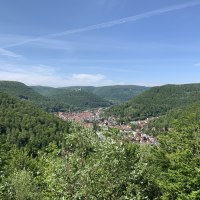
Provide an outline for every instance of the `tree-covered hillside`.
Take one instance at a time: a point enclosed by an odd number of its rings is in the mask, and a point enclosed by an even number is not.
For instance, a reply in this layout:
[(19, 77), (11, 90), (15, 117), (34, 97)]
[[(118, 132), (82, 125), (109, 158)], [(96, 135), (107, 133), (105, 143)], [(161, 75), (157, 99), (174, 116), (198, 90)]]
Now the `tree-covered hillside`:
[(119, 106), (115, 106), (108, 110), (108, 115), (114, 115), (119, 117), (123, 120), (127, 121), (132, 120), (143, 119), (147, 117), (155, 116), (159, 116), (164, 114), (168, 111), (174, 108), (178, 108), (186, 106), (191, 104), (192, 103), (200, 101), (200, 84), (187, 84), (183, 85), (167, 85), (158, 87), (154, 87), (135, 97), (128, 102)]
[(72, 88), (76, 88), (76, 89), (80, 88), (88, 92), (91, 92), (95, 94), (100, 97), (110, 101), (115, 104), (125, 102), (136, 96), (149, 89), (148, 87), (132, 85), (115, 85), (111, 86), (107, 86), (95, 87), (90, 86), (70, 87)]
[(47, 111), (54, 112), (64, 110), (68, 110), (69, 106), (70, 105), (63, 105), (44, 96), (40, 94), (34, 90), (30, 87), (20, 82), (12, 81), (0, 81), (0, 91), (16, 97), (26, 101), (30, 101), (34, 103), (37, 106), (46, 110)]
[[(179, 128), (181, 128), (181, 126), (185, 126), (190, 127), (194, 124), (198, 123), (198, 122), (200, 119), (200, 114), (199, 116), (200, 110), (200, 102), (199, 102), (188, 105), (182, 108), (176, 108), (169, 111), (164, 115), (151, 121), (146, 128), (148, 128), (145, 130), (149, 133), (153, 134), (154, 136), (159, 135), (165, 135), (169, 130), (173, 130), (175, 126), (177, 129), (177, 123), (180, 123), (181, 121), (181, 125), (179, 125)], [(192, 116), (193, 116), (193, 121), (189, 118)], [(195, 130), (195, 126), (197, 125), (193, 125)], [(187, 117), (188, 114), (188, 119)]]
[(36, 92), (31, 88), (20, 82), (14, 81), (0, 81), (0, 91), (3, 92), (10, 94), (10, 95), (15, 96), (22, 99), (27, 100), (39, 101), (41, 98), (41, 100), (46, 99), (38, 93)]
[(135, 96), (136, 96), (149, 89), (148, 87), (139, 86), (129, 85), (115, 85), (117, 86), (112, 86), (96, 87), (93, 93), (114, 103), (120, 103), (125, 102), (129, 100)]
[(57, 200), (66, 199), (90, 199), (96, 200), (100, 199), (157, 200), (172, 200), (179, 199), (196, 200), (200, 199), (200, 175), (199, 171), (200, 155), (200, 104), (193, 105), (185, 109), (177, 111), (178, 115), (174, 113), (175, 118), (170, 120), (170, 124), (173, 124), (173, 128), (160, 135), (157, 139), (158, 141), (157, 145), (143, 145), (135, 144), (128, 140), (122, 140), (114, 134), (107, 137), (103, 142), (92, 130), (84, 129), (78, 125), (65, 122), (50, 114), (46, 113), (27, 101), (22, 101), (3, 93), (0, 93), (0, 199), (5, 200), (34, 200), (53, 199)]
[(148, 87), (131, 85), (117, 85), (113, 86), (104, 86), (100, 87), (86, 86), (77, 86), (61, 88), (53, 88), (49, 87), (37, 86), (31, 87), (35, 90), (41, 94), (46, 96), (50, 96), (55, 93), (56, 90), (62, 89), (66, 89), (77, 90), (75, 91), (81, 90), (85, 91), (89, 93), (92, 93), (115, 104), (125, 102), (131, 99), (132, 97), (136, 96), (149, 89)]
[(111, 105), (112, 104), (108, 101), (92, 93), (86, 91), (80, 88), (55, 88), (47, 87), (35, 86), (37, 87), (32, 87), (34, 90), (45, 96), (51, 98), (49, 99), (55, 100), (55, 101), (65, 105), (66, 104), (71, 106), (73, 110), (74, 109), (77, 110), (82, 109), (86, 109), (102, 107), (107, 107)]
[(27, 149), (30, 154), (36, 153), (37, 150), (47, 147), (50, 142), (55, 142), (58, 146), (62, 144), (62, 140), (64, 139), (64, 135), (69, 132), (69, 126), (67, 122), (64, 123), (52, 114), (47, 113), (41, 109), (36, 108), (34, 104), (26, 101), (22, 101), (8, 95), (0, 92), (0, 130), (1, 140), (9, 142), (8, 148), (13, 145), (15, 145), (19, 148), (24, 147)]
[(32, 102), (38, 107), (42, 108), (47, 111), (52, 112), (64, 111), (75, 110), (81, 110), (93, 108), (103, 107), (107, 107), (111, 105), (110, 101), (105, 100), (100, 97), (96, 96), (95, 94), (84, 91), (82, 91), (75, 89), (70, 89), (46, 87), (40, 87), (38, 86), (34, 87), (30, 87), (22, 83), (13, 81), (0, 81), (0, 91), (16, 97), (26, 101), (30, 101)]
[(56, 89), (56, 88), (44, 86), (30, 86), (33, 90), (40, 94), (44, 96), (50, 96), (55, 93)]

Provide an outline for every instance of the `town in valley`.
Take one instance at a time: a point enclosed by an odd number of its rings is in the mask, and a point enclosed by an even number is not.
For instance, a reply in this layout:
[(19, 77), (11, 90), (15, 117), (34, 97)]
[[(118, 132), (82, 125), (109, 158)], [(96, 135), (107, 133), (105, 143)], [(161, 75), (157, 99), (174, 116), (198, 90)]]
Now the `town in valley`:
[(148, 125), (151, 121), (155, 119), (154, 117), (148, 118), (144, 120), (132, 121), (131, 122), (126, 124), (124, 123), (119, 123), (119, 122), (114, 116), (110, 117), (103, 117), (104, 109), (102, 108), (98, 108), (100, 109), (93, 110), (89, 110), (77, 112), (58, 112), (57, 116), (63, 120), (65, 121), (69, 121), (76, 122), (85, 127), (86, 128), (93, 129), (102, 141), (103, 140), (107, 139), (104, 135), (105, 132), (109, 132), (110, 130), (114, 130), (119, 133), (119, 134), (123, 139), (127, 139), (135, 143), (144, 144), (157, 144), (156, 138), (152, 135), (147, 135), (144, 130)]

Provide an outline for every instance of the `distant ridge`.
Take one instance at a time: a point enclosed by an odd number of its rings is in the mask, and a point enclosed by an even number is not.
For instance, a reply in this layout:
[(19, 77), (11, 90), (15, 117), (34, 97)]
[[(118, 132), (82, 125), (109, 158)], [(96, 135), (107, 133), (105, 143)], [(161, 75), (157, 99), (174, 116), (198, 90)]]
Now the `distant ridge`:
[(105, 107), (112, 105), (110, 102), (92, 93), (87, 92), (83, 90), (74, 90), (70, 89), (45, 87), (41, 86), (31, 87), (28, 86), (23, 83), (15, 81), (0, 81), (0, 91), (16, 97), (20, 99), (30, 101), (32, 102), (39, 107), (40, 107), (47, 111), (54, 112), (62, 111), (77, 110), (83, 110), (92, 108)]
[[(33, 102), (36, 106), (40, 107), (47, 111), (54, 112), (58, 111), (63, 109), (63, 105), (61, 105), (42, 95), (37, 92), (30, 87), (26, 85), (23, 83), (15, 81), (0, 81), (0, 91), (16, 97), (20, 99), (29, 101)], [(69, 108), (69, 105), (68, 106)]]
[(176, 108), (184, 107), (196, 102), (200, 102), (200, 83), (195, 84), (190, 84), (176, 85), (170, 84), (162, 86), (152, 87), (152, 88), (133, 98), (126, 103), (110, 108), (107, 113), (109, 115), (115, 115), (123, 121), (127, 121), (134, 120), (143, 119), (147, 117), (158, 116), (165, 114), (169, 110)]
[[(92, 93), (102, 98), (115, 104), (125, 102), (129, 100), (133, 97), (136, 96), (149, 89), (149, 87), (133, 85), (114, 85), (112, 86), (102, 86), (98, 87), (90, 86), (72, 86), (68, 87), (58, 88), (56, 89), (67, 89), (80, 90), (78, 91), (83, 90), (87, 92)], [(36, 91), (44, 95), (50, 95), (52, 91), (53, 92), (54, 92), (56, 88), (45, 87), (41, 86), (35, 87), (32, 88), (37, 90)]]
[(96, 87), (94, 91), (92, 92), (99, 96), (108, 100), (109, 100), (114, 103), (120, 103), (125, 102), (138, 95), (149, 89), (149, 87), (140, 86), (132, 85), (113, 85), (115, 86), (110, 86)]
[(42, 95), (58, 102), (61, 104), (66, 104), (72, 106), (74, 110), (83, 110), (93, 108), (103, 107), (107, 107), (112, 105), (112, 103), (96, 95), (91, 92), (85, 90), (79, 87), (56, 88), (39, 86), (32, 86), (33, 89)]
[(127, 101), (133, 97), (149, 89), (148, 87), (131, 85), (125, 85), (105, 86), (101, 87), (85, 86), (77, 86), (58, 88), (39, 86), (28, 86), (23, 83), (15, 81), (0, 81), (0, 91), (4, 92), (8, 94), (16, 97), (23, 100), (31, 101), (36, 105), (50, 112), (67, 111), (74, 111), (90, 109), (102, 107), (108, 107), (114, 104), (118, 104)]

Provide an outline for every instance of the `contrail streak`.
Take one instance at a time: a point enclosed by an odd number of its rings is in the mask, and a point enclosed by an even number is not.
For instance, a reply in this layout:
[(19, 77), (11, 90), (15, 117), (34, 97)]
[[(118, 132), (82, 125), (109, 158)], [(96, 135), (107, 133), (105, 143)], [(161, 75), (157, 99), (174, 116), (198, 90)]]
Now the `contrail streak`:
[(187, 8), (196, 6), (200, 5), (200, 1), (195, 1), (187, 3), (186, 3), (173, 6), (165, 8), (155, 10), (132, 16), (111, 21), (106, 22), (81, 28), (69, 30), (57, 33), (51, 34), (50, 34), (32, 39), (28, 40), (13, 44), (12, 44), (2, 47), (5, 48), (16, 46), (20, 46), (24, 44), (33, 42), (48, 38), (52, 38), (59, 37), (72, 34), (86, 32), (94, 30), (102, 29), (112, 27), (118, 25), (124, 24), (125, 23), (132, 22), (159, 15), (170, 12), (178, 10), (186, 9)]

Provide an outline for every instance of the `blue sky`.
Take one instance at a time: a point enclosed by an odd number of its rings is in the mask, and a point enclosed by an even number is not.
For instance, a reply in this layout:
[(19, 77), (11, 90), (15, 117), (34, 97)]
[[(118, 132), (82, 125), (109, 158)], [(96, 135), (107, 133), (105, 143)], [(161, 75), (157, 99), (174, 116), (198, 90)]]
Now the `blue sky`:
[(178, 84), (200, 82), (200, 0), (96, 0), (28, 0), (1, 0), (0, 13), (0, 80), (14, 80), (23, 82), (28, 85), (42, 85), (58, 87), (73, 85), (92, 85), (96, 86), (122, 84), (130, 84), (152, 86), (174, 83)]

